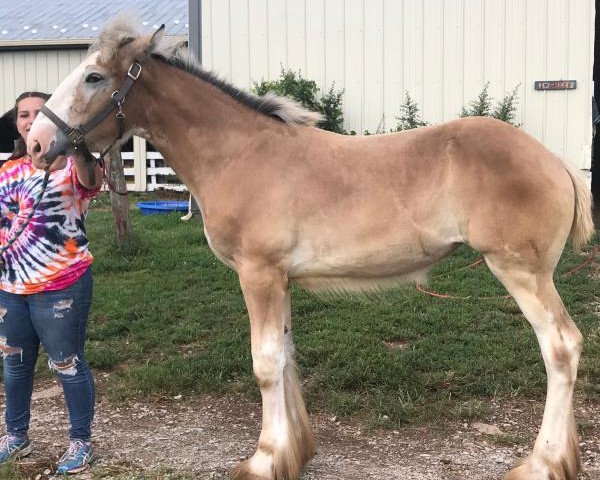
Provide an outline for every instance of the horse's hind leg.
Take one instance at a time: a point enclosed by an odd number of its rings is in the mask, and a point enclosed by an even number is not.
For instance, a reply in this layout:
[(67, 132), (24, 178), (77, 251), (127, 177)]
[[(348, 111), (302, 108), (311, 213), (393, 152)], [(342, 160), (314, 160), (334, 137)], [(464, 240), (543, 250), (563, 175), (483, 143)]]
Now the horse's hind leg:
[(274, 268), (257, 268), (253, 266), (243, 266), (238, 272), (249, 315), (251, 327), (251, 343), (254, 373), (261, 391), (263, 412), (262, 427), (257, 449), (252, 457), (233, 468), (232, 475), (233, 479), (256, 480), (292, 480), (299, 477), (302, 467), (314, 453), (314, 442), (302, 396), (298, 376), (293, 358), (293, 345), (291, 337), (290, 312), (290, 296), (287, 279), (282, 272)]
[(547, 398), (541, 427), (532, 454), (506, 474), (505, 480), (576, 480), (580, 465), (579, 448), (573, 412), (573, 393), (582, 343), (582, 336), (566, 310), (555, 288), (552, 277), (552, 269), (535, 268), (528, 271), (522, 262), (519, 266), (514, 259), (508, 260), (499, 255), (486, 255), (486, 260), (491, 270), (505, 286), (516, 301), (524, 314), (533, 327), (539, 343), (547, 372)]

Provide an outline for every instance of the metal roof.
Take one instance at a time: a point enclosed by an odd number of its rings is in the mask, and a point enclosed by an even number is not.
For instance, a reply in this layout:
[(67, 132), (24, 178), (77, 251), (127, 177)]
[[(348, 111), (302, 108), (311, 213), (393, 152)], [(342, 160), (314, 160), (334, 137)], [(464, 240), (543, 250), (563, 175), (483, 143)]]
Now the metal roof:
[(158, 1), (142, 0), (0, 0), (0, 43), (21, 42), (33, 43), (37, 41), (47, 44), (54, 40), (58, 43), (80, 40), (89, 41), (95, 39), (105, 23), (119, 13), (126, 12), (139, 19), (142, 32), (149, 32), (165, 23), (167, 35), (188, 35), (188, 0), (162, 0)]

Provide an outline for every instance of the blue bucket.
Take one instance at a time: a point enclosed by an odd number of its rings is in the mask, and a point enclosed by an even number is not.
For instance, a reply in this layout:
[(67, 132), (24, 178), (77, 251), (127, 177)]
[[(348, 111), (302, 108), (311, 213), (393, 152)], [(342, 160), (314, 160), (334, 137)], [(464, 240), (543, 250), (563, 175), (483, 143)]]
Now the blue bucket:
[(177, 211), (184, 212), (188, 211), (188, 201), (145, 201), (136, 203), (136, 205), (140, 210), (143, 215), (158, 214), (163, 214)]

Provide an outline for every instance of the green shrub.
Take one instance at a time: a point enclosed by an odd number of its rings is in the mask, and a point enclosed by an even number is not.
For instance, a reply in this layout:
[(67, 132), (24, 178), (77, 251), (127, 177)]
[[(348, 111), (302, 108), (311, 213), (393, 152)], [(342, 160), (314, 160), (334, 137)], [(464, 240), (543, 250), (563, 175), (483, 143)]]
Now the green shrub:
[(520, 86), (519, 84), (509, 93), (505, 94), (504, 98), (498, 103), (492, 115), (493, 117), (506, 122), (517, 127), (520, 127), (520, 124), (514, 123), (515, 117), (518, 101), (518, 97), (517, 93)]
[(492, 109), (493, 99), (488, 92), (490, 82), (487, 82), (480, 93), (475, 100), (471, 101), (468, 109), (463, 106), (459, 117), (476, 116), (483, 116), (492, 117), (506, 122), (519, 128), (519, 124), (514, 123), (515, 115), (518, 102), (518, 91), (520, 84), (515, 87), (510, 93), (505, 94), (502, 100), (496, 103), (496, 107)]
[[(270, 91), (282, 96), (287, 96), (293, 98), (309, 110), (320, 112), (325, 119), (317, 125), (322, 129), (338, 133), (357, 135), (355, 131), (345, 132), (343, 125), (344, 121), (342, 108), (344, 90), (335, 90), (335, 84), (332, 84), (327, 93), (322, 96), (315, 81), (302, 77), (301, 72), (296, 73), (292, 70), (286, 70), (282, 68), (280, 78), (276, 80), (255, 82), (252, 90), (259, 95), (263, 95)], [(490, 82), (487, 82), (477, 97), (469, 103), (468, 107), (462, 107), (459, 117), (476, 116), (484, 116), (496, 118), (515, 126), (520, 127), (515, 121), (520, 83), (510, 92), (505, 94), (502, 100), (495, 102), (489, 93)], [(395, 132), (407, 130), (429, 125), (421, 116), (419, 107), (406, 90), (404, 103), (400, 107), (400, 115), (395, 118), (399, 123), (390, 131)], [(364, 130), (363, 135), (373, 135), (370, 131)]]
[[(490, 95), (488, 91), (490, 83), (487, 81), (477, 98), (470, 102), (468, 109), (463, 106), (459, 117), (476, 116), (482, 116), (493, 117), (520, 128), (520, 124), (515, 123), (515, 119), (518, 101), (518, 91), (520, 84), (515, 87), (512, 91), (506, 94), (501, 101), (497, 101), (494, 108), (494, 100)], [(397, 117), (398, 125), (391, 131), (403, 131), (428, 125), (428, 123), (421, 118), (418, 104), (412, 100), (409, 93), (406, 91), (404, 103), (401, 106), (401, 115)]]
[(328, 93), (321, 98), (321, 111), (325, 118), (323, 122), (321, 122), (321, 128), (330, 131), (340, 133), (346, 133), (343, 127), (344, 120), (342, 107), (343, 101), (343, 90), (335, 90), (334, 85), (332, 85), (329, 90)]
[(300, 72), (297, 73), (291, 70), (284, 70), (282, 67), (280, 79), (271, 81), (262, 80), (259, 82), (255, 82), (252, 90), (258, 95), (263, 95), (270, 91), (282, 96), (287, 96), (293, 98), (309, 110), (320, 112), (324, 116), (324, 120), (317, 125), (322, 129), (339, 133), (345, 133), (343, 126), (343, 113), (342, 109), (343, 99), (343, 90), (335, 90), (335, 86), (333, 83), (327, 93), (319, 98), (319, 89), (314, 81), (303, 78)]
[(401, 115), (397, 117), (398, 122), (397, 127), (391, 131), (400, 131), (412, 129), (427, 125), (429, 124), (420, 117), (418, 104), (414, 102), (407, 91), (405, 93), (405, 100), (401, 107)]
[(463, 106), (459, 117), (480, 116), (491, 116), (491, 112), (492, 100), (488, 92), (490, 82), (487, 82), (484, 86), (482, 90), (475, 100), (473, 100), (469, 103), (469, 107), (468, 109)]

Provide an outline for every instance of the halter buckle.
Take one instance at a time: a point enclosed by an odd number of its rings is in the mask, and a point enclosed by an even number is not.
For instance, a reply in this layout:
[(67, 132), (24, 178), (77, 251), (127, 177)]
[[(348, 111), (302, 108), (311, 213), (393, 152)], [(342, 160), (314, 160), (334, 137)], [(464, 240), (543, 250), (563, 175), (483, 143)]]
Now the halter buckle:
[(72, 144), (76, 146), (80, 144), (84, 141), (84, 135), (77, 128), (73, 128), (68, 132), (67, 136), (69, 140)]
[(127, 75), (129, 77), (133, 80), (137, 80), (142, 71), (142, 67), (140, 63), (136, 61), (129, 68)]
[(125, 115), (122, 109), (122, 106), (124, 98), (120, 98), (120, 93), (117, 89), (111, 96), (111, 98), (116, 105), (117, 109), (116, 118), (120, 120), (121, 119), (125, 118)]

